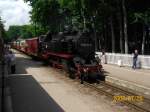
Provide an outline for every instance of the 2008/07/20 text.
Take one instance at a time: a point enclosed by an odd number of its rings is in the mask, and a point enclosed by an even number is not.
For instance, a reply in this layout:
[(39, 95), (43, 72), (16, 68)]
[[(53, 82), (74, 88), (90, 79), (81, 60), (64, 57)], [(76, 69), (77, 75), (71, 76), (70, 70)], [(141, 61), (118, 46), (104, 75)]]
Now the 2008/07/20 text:
[(113, 99), (114, 102), (121, 102), (125, 101), (134, 102), (143, 102), (144, 101), (144, 97), (142, 96), (114, 96)]

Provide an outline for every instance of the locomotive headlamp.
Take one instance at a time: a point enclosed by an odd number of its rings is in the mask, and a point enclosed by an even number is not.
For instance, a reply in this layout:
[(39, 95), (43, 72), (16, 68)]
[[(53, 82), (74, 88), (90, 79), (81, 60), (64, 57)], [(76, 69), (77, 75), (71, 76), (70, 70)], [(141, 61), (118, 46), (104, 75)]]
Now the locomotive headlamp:
[(86, 68), (87, 72), (89, 69), (90, 68)]
[(83, 71), (86, 72), (87, 72), (86, 68), (84, 68)]
[(45, 45), (46, 49), (48, 48), (47, 44), (46, 47)]
[(84, 68), (83, 70), (84, 72), (88, 72), (89, 69), (88, 68)]

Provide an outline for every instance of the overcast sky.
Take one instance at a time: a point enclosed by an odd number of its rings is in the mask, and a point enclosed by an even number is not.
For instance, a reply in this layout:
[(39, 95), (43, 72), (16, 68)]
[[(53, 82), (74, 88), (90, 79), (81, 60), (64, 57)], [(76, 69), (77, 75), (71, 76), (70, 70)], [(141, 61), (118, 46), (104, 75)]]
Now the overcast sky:
[(23, 0), (0, 0), (0, 16), (1, 16), (3, 21), (5, 21), (5, 29), (9, 29), (7, 28), (11, 25), (20, 25), (29, 24), (30, 20), (30, 17), (29, 12), (31, 9), (31, 8), (28, 4), (23, 2)]

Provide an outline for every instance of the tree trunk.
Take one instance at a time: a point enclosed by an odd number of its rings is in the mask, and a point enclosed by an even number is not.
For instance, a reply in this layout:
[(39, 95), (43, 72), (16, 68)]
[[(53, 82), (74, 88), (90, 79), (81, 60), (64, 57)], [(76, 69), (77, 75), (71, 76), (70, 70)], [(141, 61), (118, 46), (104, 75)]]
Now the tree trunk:
[(123, 53), (124, 53), (123, 44), (123, 30), (122, 21), (122, 17), (120, 12), (118, 12), (118, 16), (119, 26), (120, 32), (119, 30), (120, 36), (120, 43), (119, 41), (120, 45), (120, 52)]
[(98, 50), (101, 50), (102, 49), (101, 40), (100, 38), (102, 37), (100, 37), (98, 40)]
[(92, 27), (94, 36), (95, 44), (95, 49), (97, 52), (98, 48), (97, 50), (98, 46), (98, 41), (96, 31), (94, 18), (92, 17), (91, 16)]
[(104, 25), (105, 31), (105, 48), (103, 49), (108, 50), (109, 50), (109, 48), (108, 41), (109, 43), (108, 31), (109, 27), (108, 29), (108, 23), (106, 23), (106, 20)]
[(86, 29), (86, 20), (83, 9), (81, 9), (81, 12), (83, 20), (83, 29)]
[(112, 43), (112, 51), (114, 54), (115, 50), (115, 39), (114, 30), (113, 21), (113, 17), (111, 15), (110, 19), (110, 23), (111, 31)]
[(104, 19), (103, 24), (103, 38), (102, 42), (103, 40), (102, 49), (105, 49), (106, 51), (107, 41), (107, 37), (106, 33), (107, 35), (106, 30), (106, 24)]
[(125, 0), (122, 0), (122, 5), (123, 13), (124, 27), (124, 32), (125, 46), (125, 52), (127, 55), (128, 51), (128, 40), (127, 27), (127, 14), (125, 4)]
[(142, 45), (142, 49), (141, 50), (143, 55), (144, 55), (145, 49), (145, 44), (146, 32), (144, 24), (143, 27), (143, 32)]
[(81, 7), (80, 12), (81, 10), (81, 16), (83, 19), (83, 29), (86, 29), (86, 21), (84, 9), (85, 9), (84, 2), (85, 1), (81, 0), (80, 3), (81, 3)]

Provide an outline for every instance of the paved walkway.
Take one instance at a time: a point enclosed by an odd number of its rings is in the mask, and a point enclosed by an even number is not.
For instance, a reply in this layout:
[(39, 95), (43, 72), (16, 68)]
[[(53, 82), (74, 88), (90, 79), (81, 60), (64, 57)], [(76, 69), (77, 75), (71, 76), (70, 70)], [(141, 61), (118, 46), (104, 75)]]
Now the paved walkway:
[[(29, 61), (23, 61), (27, 59), (24, 57), (17, 57), (16, 72), (16, 74), (10, 74), (7, 79), (7, 85), (10, 89), (11, 99), (12, 105), (11, 109), (12, 107), (13, 112), (64, 112), (64, 111), (53, 99), (43, 88), (32, 75), (28, 74), (27, 69), (28, 68), (35, 68), (35, 67), (39, 68), (42, 67), (38, 64), (30, 63), (33, 61), (29, 59), (27, 60)], [(16, 54), (19, 52), (15, 52)]]
[(11, 91), (12, 103), (13, 112), (63, 112), (63, 111), (59, 105), (51, 98), (39, 84), (31, 75), (20, 75), (22, 74), (14, 76), (9, 77), (8, 81), (11, 89), (9, 90)]
[(106, 72), (106, 75), (110, 75), (108, 76), (119, 78), (119, 79), (135, 83), (139, 85), (140, 85), (150, 88), (150, 70), (146, 70), (140, 69), (134, 70), (130, 68), (126, 67), (119, 67), (114, 65), (104, 64), (103, 67)]

